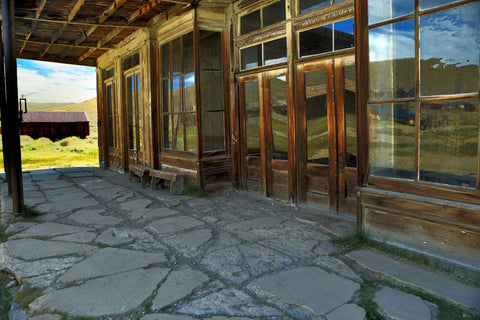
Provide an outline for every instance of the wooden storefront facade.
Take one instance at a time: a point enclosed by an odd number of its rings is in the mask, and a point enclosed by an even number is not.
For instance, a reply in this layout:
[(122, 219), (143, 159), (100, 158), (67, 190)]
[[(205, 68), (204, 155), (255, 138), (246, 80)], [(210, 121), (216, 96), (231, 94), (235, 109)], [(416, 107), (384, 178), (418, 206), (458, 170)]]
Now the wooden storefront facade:
[[(480, 238), (479, 75), (480, 1), (432, 1), (428, 0), (386, 1), (241, 0), (193, 2), (189, 9), (160, 15), (152, 19), (149, 27), (137, 30), (97, 59), (100, 165), (126, 171), (131, 163), (185, 174), (187, 184), (196, 184), (208, 190), (230, 187), (358, 218), (359, 227), (377, 239), (441, 257), (480, 270)], [(446, 49), (441, 51), (438, 47), (442, 40)]]

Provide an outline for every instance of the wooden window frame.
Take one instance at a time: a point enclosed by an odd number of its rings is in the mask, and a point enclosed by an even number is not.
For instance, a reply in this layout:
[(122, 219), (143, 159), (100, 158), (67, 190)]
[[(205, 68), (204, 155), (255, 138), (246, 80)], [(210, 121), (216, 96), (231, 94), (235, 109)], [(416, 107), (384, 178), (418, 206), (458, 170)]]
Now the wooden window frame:
[[(283, 23), (285, 21), (280, 21), (271, 25), (264, 26), (264, 19), (263, 10), (267, 7), (281, 1), (284, 1), (285, 5), (285, 10), (287, 10), (287, 0), (269, 0), (271, 1), (264, 1), (260, 5), (256, 5), (256, 6), (248, 10), (243, 11), (237, 15), (237, 37), (241, 37), (256, 33), (266, 28), (271, 28)], [(241, 18), (256, 11), (260, 11), (260, 26), (258, 29), (242, 34), (241, 30), (242, 25)], [(285, 18), (288, 15), (285, 13)]]
[[(368, 7), (355, 1), (355, 19), (356, 25), (355, 29), (356, 45), (355, 49), (357, 62), (356, 66), (358, 93), (358, 106), (360, 113), (358, 130), (360, 138), (358, 148), (363, 151), (359, 158), (359, 186), (412, 194), (455, 201), (460, 201), (480, 205), (480, 151), (477, 151), (477, 180), (474, 188), (423, 181), (419, 180), (419, 164), (420, 108), (421, 102), (471, 98), (478, 99), (480, 108), (480, 80), (479, 84), (479, 91), (475, 93), (450, 94), (431, 96), (420, 96), (419, 61), (419, 21), (420, 17), (434, 13), (476, 2), (476, 0), (463, 0), (425, 10), (420, 11), (418, 1), (416, 0), (414, 13), (368, 25)], [(414, 18), (415, 28), (415, 96), (410, 98), (369, 101), (369, 43), (368, 31), (371, 29)], [(415, 103), (416, 110), (415, 143), (415, 180), (375, 176), (370, 176), (369, 133), (368, 104), (400, 103), (407, 102)], [(478, 122), (479, 132), (478, 142), (480, 141), (480, 110)]]

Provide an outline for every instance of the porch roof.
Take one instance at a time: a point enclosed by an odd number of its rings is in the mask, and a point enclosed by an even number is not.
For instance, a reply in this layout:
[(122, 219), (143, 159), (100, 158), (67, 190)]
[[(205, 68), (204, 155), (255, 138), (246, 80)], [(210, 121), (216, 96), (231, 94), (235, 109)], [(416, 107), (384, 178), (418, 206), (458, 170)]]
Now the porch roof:
[[(157, 22), (182, 13), (199, 4), (200, 0), (15, 0), (15, 7), (16, 49), (18, 58), (66, 63), (91, 66), (96, 66), (96, 59), (108, 50), (117, 47), (120, 42), (140, 28), (146, 28)], [(209, 5), (224, 4), (230, 1), (216, 1), (202, 0), (202, 4)]]

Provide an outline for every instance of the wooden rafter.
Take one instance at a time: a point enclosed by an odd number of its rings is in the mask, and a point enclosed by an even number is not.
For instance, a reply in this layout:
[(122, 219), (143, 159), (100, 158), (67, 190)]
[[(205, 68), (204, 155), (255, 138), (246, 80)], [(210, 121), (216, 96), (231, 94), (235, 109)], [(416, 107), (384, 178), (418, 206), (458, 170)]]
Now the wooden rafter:
[(50, 44), (46, 45), (45, 47), (40, 54), (42, 58), (46, 53), (64, 32), (67, 26), (67, 23), (72, 21), (73, 19), (84, 4), (86, 0), (77, 0), (73, 7), (68, 15), (67, 22), (62, 25), (58, 30), (54, 36), (53, 34), (52, 40), (51, 38)]
[[(39, 19), (47, 0), (41, 0), (35, 13), (35, 19)], [(38, 22), (36, 21), (34, 21), (30, 30), (26, 38), (27, 41), (30, 38), (33, 31), (34, 29), (35, 31)], [(22, 45), (20, 49), (20, 54), (22, 54), (27, 42), (25, 41)]]

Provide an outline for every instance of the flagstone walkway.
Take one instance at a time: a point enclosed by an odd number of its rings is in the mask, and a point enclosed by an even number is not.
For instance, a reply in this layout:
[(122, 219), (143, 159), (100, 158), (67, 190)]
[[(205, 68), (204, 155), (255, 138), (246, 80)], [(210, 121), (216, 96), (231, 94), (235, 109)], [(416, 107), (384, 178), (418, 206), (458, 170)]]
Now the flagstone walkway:
[[(297, 208), (285, 203), (262, 198), (244, 192), (226, 191), (197, 199), (184, 196), (172, 196), (168, 192), (141, 187), (138, 181), (130, 180), (128, 176), (97, 168), (57, 168), (45, 170), (35, 170), (24, 173), (25, 203), (43, 214), (33, 219), (12, 219), (10, 203), (5, 199), (6, 183), (2, 183), (2, 221), (9, 236), (8, 241), (0, 246), (0, 268), (15, 276), (18, 285), (40, 288), (43, 293), (24, 310), (14, 303), (12, 315), (16, 319), (60, 319), (64, 314), (105, 319), (214, 319), (297, 319), (364, 320), (367, 314), (359, 305), (359, 291), (363, 281), (361, 258), (353, 252), (352, 257), (333, 255), (341, 249), (330, 242), (332, 235), (346, 235), (355, 231), (355, 221), (346, 218), (322, 213), (317, 209)], [(385, 315), (404, 319), (435, 319), (436, 308), (418, 297), (389, 288), (380, 289), (375, 299)], [(471, 299), (457, 301), (471, 308), (480, 310), (480, 290), (471, 286)], [(408, 307), (402, 307), (403, 300)]]

